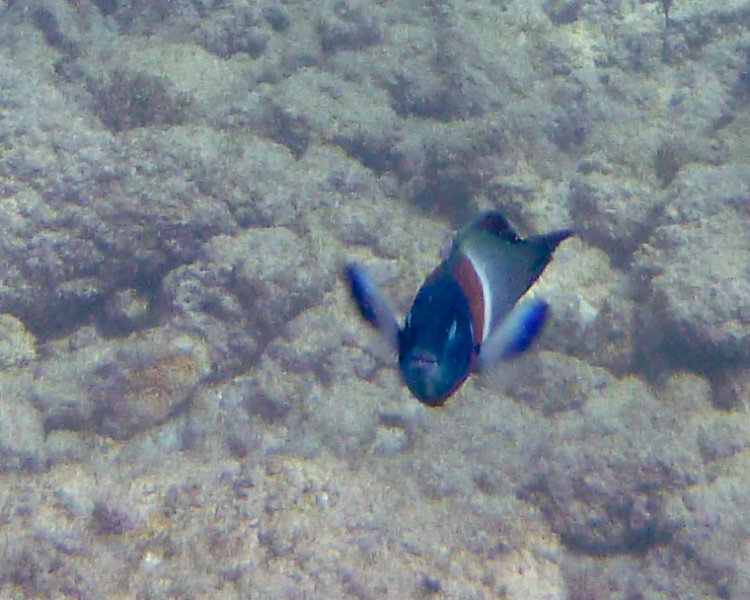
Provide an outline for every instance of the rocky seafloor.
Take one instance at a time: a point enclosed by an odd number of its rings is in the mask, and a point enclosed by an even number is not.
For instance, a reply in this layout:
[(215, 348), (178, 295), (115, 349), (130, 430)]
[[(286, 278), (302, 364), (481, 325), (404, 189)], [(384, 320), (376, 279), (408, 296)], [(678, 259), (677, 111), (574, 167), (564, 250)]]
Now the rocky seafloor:
[[(251, 2), (239, 0), (5, 0), (0, 12), (0, 598), (372, 598), (647, 599), (750, 599), (750, 2), (735, 0), (620, 1), (552, 0)], [(536, 290), (552, 304), (552, 319), (533, 351), (487, 376), (472, 378), (442, 409), (428, 409), (409, 396), (383, 343), (357, 317), (340, 278), (341, 265), (350, 258), (366, 263), (403, 312), (435, 263), (445, 235), (482, 209), (500, 209), (524, 234), (571, 226), (578, 234), (560, 248)]]

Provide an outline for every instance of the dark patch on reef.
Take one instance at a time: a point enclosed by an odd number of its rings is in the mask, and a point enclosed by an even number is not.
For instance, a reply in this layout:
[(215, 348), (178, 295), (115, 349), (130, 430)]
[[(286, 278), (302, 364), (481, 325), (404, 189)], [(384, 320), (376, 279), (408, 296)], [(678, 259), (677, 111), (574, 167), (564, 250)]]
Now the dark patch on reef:
[(246, 409), (250, 415), (257, 416), (268, 422), (275, 422), (282, 421), (290, 411), (290, 406), (287, 399), (280, 397), (270, 395), (261, 390), (257, 390), (253, 393), (250, 393), (246, 399), (245, 405)]
[(262, 9), (262, 15), (266, 22), (271, 26), (273, 30), (279, 33), (286, 31), (288, 28), (290, 23), (288, 14), (284, 7), (276, 5), (268, 6)]
[(172, 38), (183, 41), (190, 40), (216, 56), (227, 58), (239, 53), (245, 53), (254, 59), (266, 52), (271, 36), (284, 33), (289, 28), (290, 20), (286, 7), (269, 2), (234, 2), (191, 0), (135, 0), (131, 2), (117, 2), (113, 0), (98, 0), (98, 5), (103, 14), (112, 18), (125, 34), (151, 35), (158, 31), (162, 34), (167, 30)]
[(161, 78), (148, 74), (133, 72), (123, 69), (117, 69), (104, 81), (94, 86), (95, 112), (106, 127), (115, 133), (139, 127), (182, 124), (189, 114), (190, 102), (187, 96), (169, 91), (166, 81)]
[(332, 4), (331, 9), (318, 23), (317, 28), (322, 50), (329, 53), (344, 50), (361, 50), (369, 46), (378, 44), (382, 39), (381, 23), (365, 4), (346, 0), (338, 0)]
[(444, 137), (439, 137), (424, 149), (424, 157), (419, 165), (421, 170), (410, 184), (416, 187), (412, 201), (426, 212), (442, 214), (452, 222), (458, 224), (465, 222), (476, 212), (474, 201), (476, 195), (486, 184), (491, 174), (491, 170), (483, 168), (486, 162), (501, 155), (503, 151), (504, 139), (502, 133), (492, 125), (461, 132), (457, 139), (467, 135), (472, 142), (468, 143), (463, 139), (459, 142), (451, 142), (451, 130), (447, 130)]
[(312, 129), (305, 115), (296, 115), (285, 109), (277, 103), (268, 101), (269, 120), (267, 124), (269, 137), (275, 141), (286, 146), (295, 158), (300, 158), (306, 151), (312, 139)]
[(131, 529), (133, 525), (132, 521), (126, 513), (113, 506), (101, 500), (96, 502), (92, 511), (92, 521), (94, 532), (98, 535), (120, 535)]
[(668, 187), (674, 180), (677, 176), (681, 167), (682, 159), (680, 151), (676, 144), (665, 140), (659, 147), (654, 158), (654, 168), (655, 174), (662, 187)]
[(526, 488), (521, 497), (538, 503), (565, 545), (573, 551), (591, 555), (642, 554), (655, 546), (668, 544), (673, 538), (676, 524), (670, 523), (661, 516), (663, 499), (651, 493), (635, 491), (621, 495), (614, 494), (601, 503), (592, 490), (587, 491), (587, 485), (581, 480), (571, 480), (571, 488), (579, 488), (568, 501), (582, 504), (586, 509), (586, 514), (579, 517), (573, 507), (558, 505), (553, 491), (546, 480), (540, 479), (534, 484)]
[(565, 25), (570, 24), (578, 20), (580, 10), (584, 3), (584, 0), (547, 0), (542, 7), (543, 10), (554, 24), (559, 25)]
[(65, 50), (70, 49), (71, 45), (66, 39), (60, 29), (59, 24), (54, 14), (49, 10), (45, 8), (38, 8), (32, 14), (32, 19), (35, 25), (43, 34), (47, 43), (52, 47)]
[[(92, 282), (89, 287), (60, 282), (61, 289), (51, 308), (43, 310), (37, 305), (25, 305), (11, 306), (7, 309), (20, 317), (28, 329), (42, 342), (69, 334), (83, 324), (94, 323), (105, 337), (115, 337), (127, 334), (139, 328), (156, 324), (161, 315), (158, 310), (151, 310), (151, 305), (159, 306), (157, 301), (163, 277), (179, 265), (189, 262), (193, 259), (208, 232), (192, 232), (187, 228), (176, 228), (164, 241), (164, 245), (147, 260), (137, 260), (110, 278), (108, 282)], [(148, 302), (149, 310), (139, 318), (130, 319), (117, 309), (118, 295), (131, 288)], [(174, 254), (175, 249), (182, 247), (184, 254)]]
[(266, 51), (268, 40), (268, 35), (262, 13), (255, 5), (230, 4), (214, 13), (212, 19), (198, 28), (195, 34), (197, 43), (209, 52), (223, 58), (228, 58), (238, 53), (244, 53), (253, 58), (257, 58)]
[(736, 80), (731, 90), (732, 104), (733, 110), (740, 110), (746, 107), (750, 101), (750, 46), (743, 49), (744, 55), (744, 59), (739, 68)]
[(348, 154), (379, 175), (391, 171), (398, 173), (402, 156), (399, 150), (393, 147), (393, 141), (374, 139), (370, 136), (360, 134), (348, 137), (338, 136), (333, 140), (342, 147)]
[(115, 13), (119, 7), (118, 0), (93, 0), (94, 5), (97, 7), (104, 16), (109, 16)]

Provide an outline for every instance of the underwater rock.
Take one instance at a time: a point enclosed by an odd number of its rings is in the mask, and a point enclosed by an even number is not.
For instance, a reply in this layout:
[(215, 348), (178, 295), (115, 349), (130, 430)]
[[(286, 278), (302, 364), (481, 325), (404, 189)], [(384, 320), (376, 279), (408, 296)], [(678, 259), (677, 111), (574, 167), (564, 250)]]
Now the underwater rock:
[(505, 390), (513, 399), (524, 403), (548, 416), (568, 410), (579, 409), (589, 400), (599, 394), (615, 383), (615, 378), (605, 369), (593, 366), (581, 360), (554, 352), (540, 352), (530, 356), (522, 358), (508, 368), (503, 380), (507, 386)]
[(191, 36), (203, 47), (208, 51), (222, 58), (227, 59), (238, 53), (245, 53), (253, 58), (258, 58), (266, 49), (268, 42), (268, 34), (264, 31), (265, 25), (261, 9), (256, 3), (230, 3), (219, 7), (213, 13), (211, 19), (203, 19), (198, 21), (199, 25)]
[(541, 8), (555, 25), (566, 25), (575, 22), (578, 18), (581, 7), (584, 3), (584, 0), (545, 0)]
[(127, 439), (140, 432), (160, 424), (175, 416), (188, 403), (197, 384), (209, 374), (211, 366), (204, 346), (197, 338), (184, 335), (172, 339), (158, 335), (146, 336), (116, 351), (109, 360), (102, 360), (95, 366), (86, 383), (88, 396), (93, 403), (92, 424), (96, 432), (119, 439)]
[(329, 0), (323, 4), (318, 29), (322, 49), (327, 52), (335, 52), (341, 50), (359, 50), (379, 43), (382, 38), (382, 27), (375, 11), (370, 3), (353, 0)]
[(659, 398), (686, 418), (692, 415), (704, 414), (710, 411), (712, 396), (711, 383), (706, 379), (693, 372), (681, 371), (673, 371), (659, 391)]
[(247, 374), (234, 379), (233, 384), (238, 390), (242, 398), (242, 405), (253, 420), (261, 419), (268, 423), (283, 423), (291, 410), (295, 410), (295, 418), (305, 409), (306, 400), (313, 385), (309, 378), (302, 374), (290, 372), (286, 373), (284, 366), (274, 361), (265, 354), (256, 367)]
[(288, 322), (304, 310), (320, 301), (324, 292), (334, 283), (323, 272), (330, 257), (322, 256), (312, 245), (311, 240), (283, 227), (249, 229), (234, 237), (223, 236), (215, 238), (207, 247), (204, 260), (183, 270), (199, 280), (186, 288), (178, 275), (170, 279), (168, 291), (175, 285), (183, 285), (182, 292), (191, 294), (176, 296), (177, 305), (188, 321), (208, 316), (220, 320), (226, 330), (222, 337), (209, 340), (212, 345), (226, 344), (230, 347), (241, 348), (242, 337), (261, 347), (277, 337)]
[[(251, 387), (248, 377), (238, 376), (224, 382), (210, 386), (202, 386), (195, 394), (182, 422), (175, 421), (177, 435), (185, 439), (185, 432), (197, 442), (197, 451), (230, 456), (236, 459), (243, 459), (258, 452), (262, 453), (262, 444), (265, 435), (269, 435), (269, 426), (270, 422), (249, 413), (247, 409), (248, 391)], [(172, 447), (185, 447), (184, 440), (180, 439), (178, 444)]]
[(374, 442), (379, 421), (378, 414), (383, 396), (383, 389), (375, 384), (362, 381), (351, 380), (338, 383), (328, 388), (317, 385), (313, 387), (305, 404), (310, 413), (308, 423), (320, 436), (320, 441), (337, 456), (355, 463), (361, 460), (364, 449)]
[(603, 367), (618, 375), (633, 371), (636, 344), (636, 324), (635, 315), (636, 303), (632, 300), (633, 286), (625, 272), (612, 266), (610, 258), (603, 250), (583, 243), (575, 237), (566, 245), (561, 248), (549, 274), (544, 274), (534, 291), (547, 299), (552, 307), (549, 323), (544, 334), (540, 339), (540, 346), (584, 359), (590, 364)]
[[(92, 465), (63, 465), (37, 474), (15, 474), (3, 484), (4, 531), (14, 542), (0, 545), (0, 584), (4, 593), (20, 591), (35, 597), (77, 595), (82, 597), (164, 591), (181, 598), (193, 593), (208, 597), (229, 580), (243, 597), (285, 597), (290, 588), (314, 597), (323, 579), (331, 597), (348, 597), (352, 589), (362, 596), (408, 598), (421, 591), (424, 572), (439, 577), (441, 590), (453, 597), (476, 595), (523, 600), (562, 600), (566, 596), (554, 556), (561, 550), (546, 527), (530, 514), (521, 516), (525, 530), (505, 552), (491, 550), (504, 535), (490, 515), (478, 515), (458, 497), (430, 503), (410, 486), (401, 487), (397, 475), (385, 482), (366, 469), (352, 470), (347, 462), (325, 453), (317, 460), (307, 460), (287, 454), (225, 459), (190, 452), (165, 454), (148, 449), (149, 459), (127, 453), (127, 444), (122, 453), (112, 449)], [(123, 564), (122, 551), (134, 559)], [(455, 514), (463, 515), (457, 528)]]
[[(0, 597), (208, 597), (221, 593), (246, 597), (399, 597), (424, 596), (524, 599), (749, 597), (747, 511), (746, 309), (747, 174), (716, 165), (748, 155), (747, 0), (671, 2), (669, 40), (659, 2), (361, 2), (286, 3), (200, 0), (13, 0), (0, 4), (0, 198), (2, 202), (0, 313), (14, 314), (1, 348), (0, 453), (8, 468), (0, 474)], [(481, 210), (509, 208), (529, 232), (556, 222), (582, 222), (584, 242), (570, 240), (572, 270), (551, 279), (559, 290), (549, 327), (506, 398), (492, 377), (473, 379), (440, 414), (407, 402), (396, 372), (370, 339), (363, 340), (336, 276), (343, 251), (372, 265), (402, 312), (435, 261), (443, 234)], [(658, 403), (637, 381), (609, 378), (656, 364), (665, 366)], [(107, 99), (123, 118), (101, 123)], [(111, 86), (111, 74), (122, 74), (133, 89)], [(665, 355), (681, 367), (701, 372), (671, 374)], [(620, 289), (635, 251), (635, 276)], [(695, 173), (717, 173), (704, 185)]]
[(629, 378), (617, 382), (588, 400), (580, 411), (558, 414), (544, 461), (547, 466), (538, 471), (522, 489), (521, 496), (539, 506), (566, 546), (575, 551), (593, 555), (644, 552), (655, 546), (669, 543), (677, 532), (679, 524), (672, 520), (665, 507), (670, 496), (703, 480), (703, 470), (695, 427), (687, 428), (678, 412), (662, 405), (637, 379)]
[(357, 323), (352, 319), (343, 319), (336, 314), (337, 304), (326, 298), (321, 305), (309, 308), (293, 319), (285, 326), (283, 334), (271, 342), (266, 349), (266, 354), (274, 360), (280, 369), (288, 373), (302, 374), (325, 385), (329, 385), (335, 381), (356, 378), (363, 380), (371, 380), (378, 365), (376, 358), (358, 345), (356, 327)]
[(42, 415), (36, 410), (29, 395), (25, 379), (10, 370), (0, 375), (0, 472), (42, 468), (43, 463), (44, 441), (44, 432)]
[(146, 334), (135, 334), (128, 338), (85, 347), (70, 356), (47, 360), (39, 366), (38, 375), (31, 387), (34, 403), (42, 413), (46, 432), (58, 429), (89, 430), (118, 439), (126, 439), (172, 418), (185, 407), (198, 383), (209, 374), (211, 367), (205, 344), (196, 337), (165, 330), (153, 330)]
[(611, 174), (604, 175), (596, 173), (592, 173), (585, 176), (578, 176), (570, 182), (568, 205), (577, 233), (586, 241), (605, 250), (615, 265), (621, 266), (628, 263), (632, 254), (649, 235), (657, 223), (657, 211), (664, 202), (649, 186), (628, 180), (616, 182)]
[(310, 240), (282, 227), (248, 229), (236, 236), (218, 236), (207, 244), (202, 259), (175, 270), (164, 280), (163, 301), (170, 308), (172, 322), (187, 330), (200, 332), (207, 340), (218, 374), (243, 371), (257, 358), (259, 351), (280, 334), (284, 325), (308, 307), (317, 303), (333, 282), (324, 272), (327, 260), (313, 247)]
[(102, 317), (99, 322), (99, 328), (108, 335), (126, 335), (146, 325), (149, 319), (150, 297), (133, 288), (127, 288), (114, 293), (106, 301)]
[(705, 462), (715, 474), (720, 474), (727, 464), (721, 464), (735, 456), (742, 462), (742, 456), (736, 456), (750, 448), (750, 431), (743, 421), (743, 417), (725, 414), (718, 414), (706, 419), (699, 435), (699, 442), (701, 454)]
[(140, 127), (177, 125), (186, 121), (189, 114), (189, 97), (170, 91), (164, 79), (148, 74), (128, 71), (124, 69), (116, 69), (108, 78), (98, 84), (95, 96), (95, 110), (104, 125), (113, 132), (117, 132)]
[(615, 373), (621, 375), (632, 371), (634, 367), (634, 353), (637, 341), (636, 337), (637, 331), (635, 317), (636, 302), (616, 296), (606, 299), (592, 324), (582, 347), (586, 350), (584, 355), (593, 364), (605, 367)]
[(5, 368), (16, 366), (21, 366), (27, 364), (35, 359), (37, 355), (36, 348), (36, 341), (33, 335), (27, 331), (22, 321), (10, 314), (0, 314), (0, 367)]
[(265, 21), (277, 32), (284, 32), (289, 26), (289, 18), (288, 13), (283, 6), (273, 4), (262, 8), (262, 15)]
[(687, 492), (673, 502), (670, 508), (674, 519), (683, 523), (676, 533), (675, 545), (680, 548), (681, 560), (685, 562), (693, 579), (701, 582), (712, 596), (723, 598), (744, 598), (750, 596), (750, 578), (746, 572), (747, 548), (749, 538), (746, 523), (746, 515), (750, 507), (750, 485), (746, 479), (747, 460), (736, 473), (720, 476), (712, 485), (698, 487)]
[[(115, 143), (114, 138), (54, 86), (11, 61), (0, 57), (0, 88), (7, 117), (0, 120), (0, 135), (8, 144), (0, 172), (4, 202), (3, 225), (6, 232), (0, 243), (6, 265), (0, 278), (0, 312), (13, 312), (36, 336), (51, 337), (89, 319), (98, 302), (114, 291), (126, 287), (154, 289), (167, 270), (193, 259), (205, 240), (216, 233), (230, 231), (236, 226), (223, 199), (212, 196), (199, 174), (212, 171), (220, 155), (196, 151), (197, 146), (211, 147), (211, 139), (186, 130), (154, 131), (132, 129), (132, 135)], [(192, 172), (196, 178), (188, 182), (183, 173)], [(26, 102), (29, 97), (39, 98), (37, 103)]]
[(93, 529), (96, 535), (120, 535), (132, 529), (134, 525), (127, 512), (115, 506), (115, 502), (110, 499), (110, 501), (100, 500), (95, 503), (92, 512)]
[(344, 148), (347, 153), (360, 159), (362, 163), (376, 170), (383, 170), (394, 165), (398, 159), (392, 146), (395, 134), (397, 119), (388, 102), (387, 93), (373, 84), (365, 85), (355, 83), (337, 74), (318, 74), (305, 70), (292, 75), (274, 87), (271, 93), (263, 93), (263, 102), (254, 118), (258, 121), (257, 126), (268, 133), (271, 138), (287, 146), (295, 156), (302, 156), (309, 146), (316, 142), (328, 142)]
[[(215, 166), (202, 172), (205, 183), (228, 208), (235, 222), (240, 228), (282, 226), (290, 226), (298, 221), (301, 214), (315, 209), (321, 200), (308, 183), (307, 165), (297, 162), (292, 152), (282, 144), (260, 137), (245, 138), (237, 145), (227, 136), (222, 140), (215, 140), (207, 144), (207, 151), (218, 152), (215, 157), (219, 162)], [(232, 161), (227, 163), (222, 157), (231, 150)], [(316, 174), (320, 166), (316, 164)]]
[(218, 264), (208, 261), (201, 261), (174, 269), (164, 278), (161, 300), (171, 313), (171, 322), (180, 329), (197, 332), (206, 339), (212, 361), (215, 365), (217, 375), (239, 371), (246, 364), (256, 357), (261, 346), (260, 341), (255, 333), (249, 329), (244, 319), (245, 309), (240, 301), (231, 292), (231, 269), (227, 269), (225, 263)]
[(750, 279), (747, 274), (750, 263), (750, 238), (747, 234), (750, 223), (750, 192), (747, 185), (750, 169), (746, 164), (721, 167), (690, 167), (681, 172), (673, 185), (674, 191), (654, 233), (636, 255), (636, 268), (649, 285), (648, 307), (656, 330), (648, 335), (665, 340), (652, 351), (663, 353), (675, 363), (688, 365), (700, 372), (712, 372), (725, 362), (750, 361)]
[[(238, 53), (244, 53), (253, 58), (261, 56), (268, 46), (270, 37), (275, 33), (282, 33), (289, 24), (286, 10), (269, 1), (220, 3), (199, 1), (167, 0), (123, 2), (116, 3), (111, 0), (99, 0), (100, 9), (115, 20), (122, 32), (149, 37), (154, 40), (165, 37), (171, 41), (196, 43), (208, 52), (227, 60)], [(152, 36), (155, 30), (159, 31), (160, 36)]]
[(737, 410), (743, 413), (747, 411), (750, 406), (750, 369), (742, 366), (731, 367), (717, 374), (714, 386), (713, 402), (716, 407), (723, 410)]
[(310, 241), (285, 228), (249, 229), (226, 245), (213, 244), (207, 255), (227, 260), (232, 264), (236, 294), (249, 310), (248, 318), (253, 321), (252, 328), (263, 336), (275, 336), (283, 325), (305, 308), (320, 301), (322, 295), (333, 283), (324, 274), (325, 258), (317, 253), (317, 249), (311, 248)]
[(136, 0), (132, 2), (113, 2), (113, 0), (100, 0), (98, 4), (105, 6), (102, 10), (112, 17), (123, 32), (138, 35), (150, 35), (157, 30), (162, 33), (169, 30), (174, 36), (175, 30), (179, 31), (194, 30), (202, 18), (207, 20), (210, 13), (216, 13), (212, 2), (201, 0)]
[[(494, 32), (473, 23), (471, 16), (448, 5), (433, 5), (425, 11), (426, 20), (419, 24), (403, 23), (397, 28), (410, 38), (410, 44), (396, 47), (387, 64), (388, 68), (385, 83), (390, 94), (392, 107), (401, 117), (427, 119), (447, 122), (480, 116), (502, 104), (507, 99), (506, 90), (511, 80), (509, 64), (521, 71), (528, 65), (521, 48), (502, 45), (504, 16), (508, 14), (499, 6), (485, 5), (479, 9), (482, 18), (501, 24)], [(498, 55), (505, 55), (506, 61), (495, 61)]]

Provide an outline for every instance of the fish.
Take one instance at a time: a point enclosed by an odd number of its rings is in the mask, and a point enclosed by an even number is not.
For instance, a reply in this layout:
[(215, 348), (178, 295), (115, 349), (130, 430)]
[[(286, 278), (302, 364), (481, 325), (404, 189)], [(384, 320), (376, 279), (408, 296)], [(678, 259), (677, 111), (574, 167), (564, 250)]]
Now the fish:
[(398, 367), (404, 384), (420, 402), (433, 407), (442, 406), (463, 384), (472, 373), (485, 371), (497, 363), (511, 359), (526, 351), (538, 336), (548, 316), (550, 306), (541, 298), (524, 296), (544, 271), (559, 244), (573, 234), (573, 229), (563, 229), (522, 239), (499, 211), (489, 211), (479, 215), (456, 233), (442, 262), (432, 271), (416, 294), (402, 326), (387, 297), (363, 265), (351, 262), (344, 266), (344, 277), (351, 297), (361, 317), (378, 331), (398, 356)]

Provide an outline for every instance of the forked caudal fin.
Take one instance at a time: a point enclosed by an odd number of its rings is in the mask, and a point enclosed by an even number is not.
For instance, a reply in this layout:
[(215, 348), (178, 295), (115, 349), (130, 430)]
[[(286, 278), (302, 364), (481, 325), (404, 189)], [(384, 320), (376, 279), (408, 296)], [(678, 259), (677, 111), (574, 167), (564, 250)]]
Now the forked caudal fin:
[(527, 241), (533, 244), (546, 247), (548, 252), (551, 254), (557, 247), (560, 243), (575, 233), (572, 229), (564, 229), (562, 230), (555, 231), (542, 235), (528, 237)]

